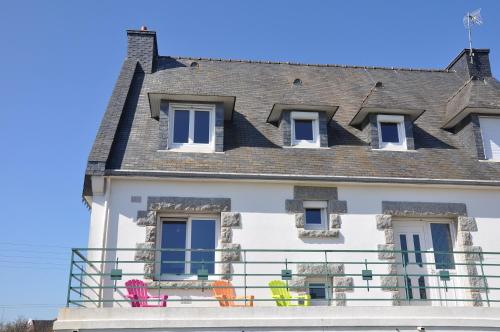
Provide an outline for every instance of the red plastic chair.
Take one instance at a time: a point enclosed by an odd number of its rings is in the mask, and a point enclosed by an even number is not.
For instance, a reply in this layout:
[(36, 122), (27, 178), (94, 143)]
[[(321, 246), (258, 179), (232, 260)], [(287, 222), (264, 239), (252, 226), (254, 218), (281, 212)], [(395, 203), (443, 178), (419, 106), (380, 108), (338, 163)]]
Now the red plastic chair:
[[(127, 297), (131, 300), (132, 307), (166, 307), (166, 303), (168, 298), (168, 295), (157, 296), (153, 296), (148, 293), (147, 286), (142, 280), (133, 279), (126, 282), (125, 284), (128, 293)], [(157, 304), (148, 304), (148, 299), (157, 299), (159, 303)]]

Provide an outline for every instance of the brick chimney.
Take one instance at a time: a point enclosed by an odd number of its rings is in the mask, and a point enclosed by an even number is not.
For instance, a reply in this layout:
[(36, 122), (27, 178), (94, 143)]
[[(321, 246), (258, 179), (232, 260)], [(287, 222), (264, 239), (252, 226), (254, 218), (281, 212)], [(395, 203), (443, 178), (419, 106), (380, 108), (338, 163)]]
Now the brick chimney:
[(152, 73), (156, 70), (156, 66), (158, 54), (157, 45), (156, 32), (147, 30), (147, 28), (143, 26), (140, 30), (127, 30), (128, 43), (127, 56), (128, 59), (137, 59), (145, 73)]
[(469, 78), (474, 77), (481, 79), (486, 77), (490, 77), (492, 76), (489, 58), (490, 49), (472, 49), (472, 58), (470, 53), (470, 49), (464, 49), (450, 64), (446, 69), (450, 70), (454, 70), (464, 76), (464, 79), (468, 80)]

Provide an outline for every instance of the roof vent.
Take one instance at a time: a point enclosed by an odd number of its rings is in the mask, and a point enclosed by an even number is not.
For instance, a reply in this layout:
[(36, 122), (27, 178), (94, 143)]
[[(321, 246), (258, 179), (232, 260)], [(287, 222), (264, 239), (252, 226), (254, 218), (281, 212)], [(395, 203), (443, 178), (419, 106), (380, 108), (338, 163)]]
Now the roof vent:
[(293, 81), (293, 85), (296, 86), (301, 86), (302, 84), (302, 80), (298, 78), (297, 78)]
[(191, 61), (190, 67), (194, 68), (198, 68), (199, 67), (199, 63), (194, 61), (192, 63)]
[(140, 31), (147, 31), (148, 30), (146, 26), (141, 26)]
[(375, 87), (383, 87), (383, 83), (379, 81), (377, 81), (375, 85)]

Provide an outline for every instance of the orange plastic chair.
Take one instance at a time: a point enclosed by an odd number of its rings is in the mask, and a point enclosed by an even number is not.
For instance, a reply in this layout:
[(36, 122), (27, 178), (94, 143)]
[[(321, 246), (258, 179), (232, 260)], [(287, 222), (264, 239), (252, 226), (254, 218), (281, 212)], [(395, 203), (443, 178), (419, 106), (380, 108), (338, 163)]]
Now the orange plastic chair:
[[(237, 297), (234, 288), (230, 282), (222, 280), (212, 282), (212, 287), (214, 296), (218, 301), (221, 307), (253, 307), (254, 295), (244, 296)], [(235, 303), (234, 300), (240, 300)], [(247, 301), (240, 301), (245, 299)]]

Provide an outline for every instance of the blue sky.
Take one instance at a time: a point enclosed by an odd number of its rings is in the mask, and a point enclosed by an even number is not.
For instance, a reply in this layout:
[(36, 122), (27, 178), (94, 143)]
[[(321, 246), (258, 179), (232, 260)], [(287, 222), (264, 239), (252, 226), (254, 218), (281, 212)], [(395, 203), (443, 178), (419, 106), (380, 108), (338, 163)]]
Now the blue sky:
[(147, 25), (149, 29), (158, 31), (159, 54), (246, 59), (425, 68), (443, 68), (467, 45), (466, 32), (462, 23), (464, 12), (482, 7), (485, 24), (473, 31), (474, 47), (492, 48), (490, 56), (494, 75), (500, 78), (500, 2), (486, 1), (254, 1), (63, 1), (19, 1), (2, 1), (0, 16), (2, 39), (0, 55), (0, 145), (1, 157), (0, 170), (2, 226), (0, 240), (0, 318), (8, 321), (20, 315), (30, 318), (52, 318), (65, 301), (70, 247), (86, 247), (90, 211), (80, 201), (85, 162), (126, 51), (126, 29)]

